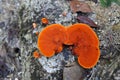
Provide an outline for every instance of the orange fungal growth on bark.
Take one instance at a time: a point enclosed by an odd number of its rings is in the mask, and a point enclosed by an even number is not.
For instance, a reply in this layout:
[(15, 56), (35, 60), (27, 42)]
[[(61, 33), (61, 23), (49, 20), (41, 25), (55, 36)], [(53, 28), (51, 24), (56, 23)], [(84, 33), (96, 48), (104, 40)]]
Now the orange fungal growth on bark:
[(74, 54), (78, 56), (78, 61), (81, 66), (85, 68), (91, 68), (96, 64), (98, 60), (100, 55), (99, 44), (99, 40), (96, 34), (88, 25), (84, 24), (80, 23), (82, 24), (75, 24), (69, 27), (68, 27), (67, 31), (69, 35), (69, 43), (73, 43), (74, 45), (74, 46), (73, 50)]
[(51, 57), (56, 53), (62, 51), (63, 46), (62, 48), (63, 43), (66, 39), (65, 32), (66, 32), (65, 28), (61, 25), (57, 24), (53, 24), (46, 27), (46, 28), (42, 30), (38, 37), (38, 43), (37, 44), (39, 49), (43, 55), (47, 57)]
[(100, 51), (98, 47), (96, 46), (85, 46), (87, 47), (81, 46), (81, 48), (79, 48), (78, 52), (79, 50), (78, 54), (79, 53), (78, 59), (78, 63), (83, 67), (88, 69), (94, 67), (97, 63), (99, 59), (100, 55)]
[(41, 20), (43, 24), (48, 24), (49, 22), (47, 18), (42, 18)]
[(73, 43), (74, 45), (81, 44), (88, 45), (89, 44), (98, 46), (99, 45), (99, 41), (96, 34), (92, 29), (92, 27), (91, 29), (88, 25), (81, 23), (77, 23), (73, 25), (72, 24), (69, 28), (68, 26), (67, 32), (69, 35), (68, 39), (69, 37), (69, 43)]
[(34, 51), (33, 53), (33, 57), (36, 58), (40, 58), (40, 55), (38, 51)]
[(63, 47), (63, 44), (66, 45), (74, 46), (71, 48), (74, 54), (78, 56), (78, 62), (82, 67), (87, 68), (91, 68), (96, 65), (99, 59), (100, 55), (99, 44), (99, 40), (96, 34), (92, 29), (92, 28), (85, 24), (81, 23), (77, 23), (77, 24), (72, 25), (66, 28), (64, 26), (57, 24), (53, 24), (48, 26), (41, 31), (41, 32), (38, 36), (38, 42), (37, 44), (39, 49), (44, 56), (48, 57), (52, 57), (54, 54), (59, 52), (62, 51)]

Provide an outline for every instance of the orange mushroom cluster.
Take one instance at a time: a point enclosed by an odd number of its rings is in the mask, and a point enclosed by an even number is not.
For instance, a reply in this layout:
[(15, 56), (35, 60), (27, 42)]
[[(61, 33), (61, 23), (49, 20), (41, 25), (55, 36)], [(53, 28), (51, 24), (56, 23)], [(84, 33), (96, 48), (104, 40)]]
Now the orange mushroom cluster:
[(38, 47), (42, 54), (47, 57), (51, 57), (56, 53), (61, 52), (63, 48), (63, 44), (66, 45), (71, 45), (75, 46), (73, 48), (73, 53), (78, 56), (78, 62), (82, 67), (87, 68), (91, 68), (96, 65), (96, 64), (98, 60), (100, 55), (99, 44), (99, 40), (96, 34), (88, 25), (80, 23), (78, 23), (71, 26), (67, 27), (65, 27), (64, 26), (57, 24), (53, 24), (48, 26), (44, 29), (41, 32), (38, 37)]

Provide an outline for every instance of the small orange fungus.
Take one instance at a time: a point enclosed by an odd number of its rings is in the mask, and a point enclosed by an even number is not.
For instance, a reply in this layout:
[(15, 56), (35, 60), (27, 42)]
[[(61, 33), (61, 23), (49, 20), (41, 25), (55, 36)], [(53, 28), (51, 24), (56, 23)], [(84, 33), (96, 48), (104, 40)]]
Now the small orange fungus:
[(38, 47), (44, 56), (49, 57), (53, 56), (56, 52), (58, 52), (62, 51), (63, 45), (62, 47), (63, 43), (65, 45), (71, 45), (73, 46), (72, 51), (73, 49), (74, 54), (78, 56), (78, 62), (82, 67), (87, 68), (93, 68), (91, 67), (95, 66), (99, 59), (100, 55), (99, 44), (99, 40), (96, 34), (88, 25), (84, 24), (77, 23), (77, 24), (72, 25), (66, 28), (64, 26), (57, 24), (53, 24), (47, 27), (39, 34), (38, 41)]
[(33, 53), (33, 57), (36, 58), (40, 58), (40, 55), (38, 51), (34, 51)]
[(47, 18), (42, 18), (41, 20), (43, 24), (48, 24), (49, 22)]
[(62, 51), (62, 47), (63, 43), (66, 39), (65, 32), (66, 32), (65, 28), (61, 25), (57, 24), (53, 24), (48, 26), (44, 29), (43, 29), (41, 33), (39, 34), (38, 39), (38, 44), (37, 42), (38, 46), (38, 47), (43, 55), (47, 57), (51, 57), (52, 56), (56, 53)]
[(82, 24), (79, 23), (77, 23), (73, 25), (69, 27), (68, 27), (67, 31), (69, 35), (69, 41), (74, 44), (79, 44), (77, 43), (84, 44), (90, 44), (98, 46), (99, 45), (99, 41), (96, 34), (92, 29), (92, 27), (91, 29), (88, 25), (84, 24), (80, 23)]
[(38, 26), (36, 25), (38, 24), (34, 23), (32, 24), (33, 28), (36, 28)]

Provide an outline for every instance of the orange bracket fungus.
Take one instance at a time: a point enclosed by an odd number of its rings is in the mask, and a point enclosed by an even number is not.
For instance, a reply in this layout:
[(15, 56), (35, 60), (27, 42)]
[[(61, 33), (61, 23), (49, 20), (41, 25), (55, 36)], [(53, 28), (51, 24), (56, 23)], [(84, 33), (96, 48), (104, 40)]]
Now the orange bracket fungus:
[(66, 32), (65, 28), (61, 25), (57, 24), (53, 24), (48, 26), (39, 34), (38, 39), (38, 47), (43, 55), (47, 57), (51, 57), (52, 56), (56, 53), (62, 51), (62, 45), (63, 43), (66, 39), (65, 32)]
[(97, 62), (99, 58), (100, 54), (99, 47), (99, 41), (96, 34), (95, 33), (88, 25), (84, 24), (75, 24), (73, 25), (69, 27), (68, 27), (67, 31), (69, 35), (69, 42), (74, 44), (73, 50), (74, 54), (78, 56), (78, 63), (85, 68), (90, 68), (94, 66)]
[(39, 34), (38, 39), (38, 47), (42, 54), (47, 57), (51, 57), (52, 56), (56, 53), (62, 51), (63, 45), (63, 44), (66, 45), (73, 45), (73, 52), (77, 57), (78, 55), (78, 62), (82, 67), (87, 68), (91, 68), (96, 65), (96, 64), (98, 60), (100, 55), (99, 44), (99, 40), (96, 34), (88, 25), (80, 23), (76, 23), (78, 24), (75, 24), (65, 28), (64, 26), (58, 24), (54, 24), (50, 25), (47, 27)]

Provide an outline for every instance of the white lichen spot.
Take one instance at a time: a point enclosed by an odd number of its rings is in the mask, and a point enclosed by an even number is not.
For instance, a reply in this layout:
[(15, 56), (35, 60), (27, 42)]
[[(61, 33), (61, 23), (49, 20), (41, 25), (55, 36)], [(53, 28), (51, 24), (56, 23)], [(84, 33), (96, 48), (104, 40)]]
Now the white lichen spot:
[[(39, 60), (40, 63), (43, 67), (48, 73), (52, 73), (56, 72), (56, 71), (61, 69), (63, 65), (62, 63), (63, 61), (66, 62), (64, 59), (63, 53), (61, 53), (57, 54), (57, 55), (52, 57), (48, 59), (46, 57), (42, 56)], [(70, 55), (68, 62), (73, 62), (74, 60), (74, 56), (72, 55)]]

